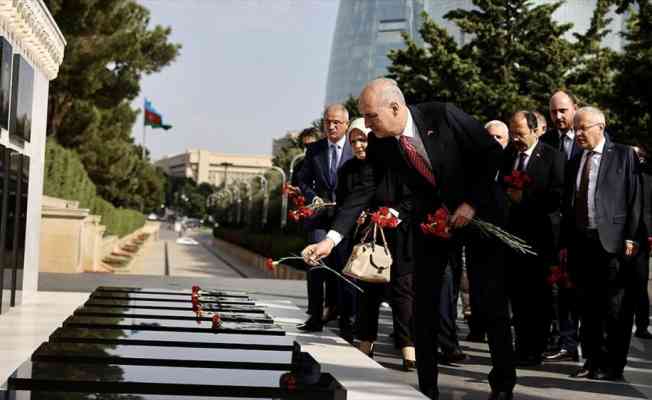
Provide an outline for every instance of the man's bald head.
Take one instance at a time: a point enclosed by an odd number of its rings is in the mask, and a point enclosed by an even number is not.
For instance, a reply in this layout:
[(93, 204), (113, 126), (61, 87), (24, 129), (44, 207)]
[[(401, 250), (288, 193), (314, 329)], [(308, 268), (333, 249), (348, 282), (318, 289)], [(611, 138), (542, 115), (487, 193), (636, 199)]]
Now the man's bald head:
[(373, 131), (378, 137), (393, 136), (399, 136), (404, 130), (407, 120), (407, 115), (408, 111), (404, 97), (395, 80), (380, 78), (371, 81), (366, 85), (362, 91), (358, 101), (359, 109), (365, 119), (365, 125)]
[(564, 133), (573, 127), (573, 121), (576, 110), (576, 104), (572, 96), (567, 92), (560, 90), (554, 93), (550, 98), (549, 107), (550, 117), (555, 126), (559, 131)]

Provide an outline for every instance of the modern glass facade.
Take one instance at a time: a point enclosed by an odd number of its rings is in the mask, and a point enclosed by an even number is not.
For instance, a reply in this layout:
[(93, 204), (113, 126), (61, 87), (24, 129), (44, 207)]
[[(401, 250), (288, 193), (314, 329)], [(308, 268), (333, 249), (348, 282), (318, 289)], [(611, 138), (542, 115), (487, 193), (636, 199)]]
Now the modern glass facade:
[[(418, 32), (421, 21), (420, 13), (424, 10), (460, 44), (464, 44), (468, 40), (455, 24), (443, 18), (449, 11), (460, 8), (469, 9), (473, 7), (472, 0), (341, 0), (339, 8), (331, 52), (326, 99), (327, 104), (344, 101), (351, 95), (357, 96), (365, 83), (369, 80), (386, 75), (390, 60), (386, 57), (389, 50), (403, 47), (402, 32), (406, 32), (420, 41)], [(597, 0), (575, 0), (564, 3), (554, 15), (561, 22), (574, 22), (573, 32), (584, 32), (588, 27)], [(612, 13), (611, 32), (605, 39), (605, 44), (617, 50), (622, 46), (619, 34), (623, 26), (623, 17)], [(534, 4), (551, 2), (551, 0), (535, 0)], [(567, 36), (572, 40), (572, 31)]]

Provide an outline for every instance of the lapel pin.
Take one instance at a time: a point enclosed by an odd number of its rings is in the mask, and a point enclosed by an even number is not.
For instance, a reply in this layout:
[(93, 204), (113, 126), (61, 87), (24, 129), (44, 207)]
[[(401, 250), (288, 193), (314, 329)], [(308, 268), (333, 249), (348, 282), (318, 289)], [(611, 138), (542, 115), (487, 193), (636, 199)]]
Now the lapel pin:
[(426, 134), (428, 135), (426, 136), (430, 136), (434, 134), (434, 131), (432, 130), (428, 130)]

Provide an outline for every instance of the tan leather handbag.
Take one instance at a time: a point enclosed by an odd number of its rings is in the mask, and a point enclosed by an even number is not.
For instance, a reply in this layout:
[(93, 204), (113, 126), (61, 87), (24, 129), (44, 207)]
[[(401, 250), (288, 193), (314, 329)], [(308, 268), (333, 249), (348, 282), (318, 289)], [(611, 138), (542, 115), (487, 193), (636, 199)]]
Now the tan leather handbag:
[[(383, 229), (374, 224), (372, 229), (368, 229), (361, 242), (353, 247), (352, 253), (346, 265), (343, 270), (343, 274), (366, 282), (375, 283), (386, 283), (390, 281), (390, 277), (391, 265), (393, 261), (389, 250), (387, 244)], [(376, 237), (379, 229), (383, 244), (382, 246), (376, 243)], [(373, 228), (373, 236), (371, 241), (366, 241), (369, 233)]]

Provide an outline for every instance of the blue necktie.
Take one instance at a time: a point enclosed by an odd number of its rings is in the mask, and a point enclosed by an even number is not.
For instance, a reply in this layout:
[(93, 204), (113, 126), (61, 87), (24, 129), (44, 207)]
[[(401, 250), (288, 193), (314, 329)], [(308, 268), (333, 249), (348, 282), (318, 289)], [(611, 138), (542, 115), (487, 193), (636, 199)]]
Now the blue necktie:
[(330, 182), (332, 186), (335, 186), (336, 182), (337, 174), (337, 166), (338, 162), (337, 157), (337, 150), (336, 145), (331, 145), (331, 154), (330, 161), (331, 159), (329, 170), (329, 176)]

